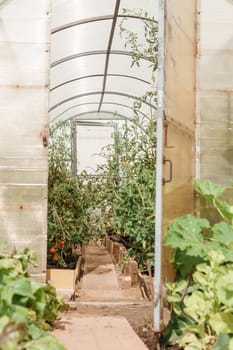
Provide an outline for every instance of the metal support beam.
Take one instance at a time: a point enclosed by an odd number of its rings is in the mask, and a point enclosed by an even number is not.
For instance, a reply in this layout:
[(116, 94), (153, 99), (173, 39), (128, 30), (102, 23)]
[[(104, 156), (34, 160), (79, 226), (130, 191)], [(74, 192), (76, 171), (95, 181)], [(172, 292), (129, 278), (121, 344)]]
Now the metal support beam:
[(155, 296), (154, 313), (154, 328), (160, 332), (161, 308), (161, 254), (162, 232), (162, 192), (163, 184), (162, 186), (163, 170), (163, 123), (164, 101), (164, 7), (165, 9), (164, 0), (158, 0), (159, 5), (158, 16), (159, 14), (158, 29), (158, 78), (157, 83), (158, 97), (157, 120), (157, 144), (156, 167), (156, 188), (155, 211), (155, 246), (154, 277), (154, 292)]

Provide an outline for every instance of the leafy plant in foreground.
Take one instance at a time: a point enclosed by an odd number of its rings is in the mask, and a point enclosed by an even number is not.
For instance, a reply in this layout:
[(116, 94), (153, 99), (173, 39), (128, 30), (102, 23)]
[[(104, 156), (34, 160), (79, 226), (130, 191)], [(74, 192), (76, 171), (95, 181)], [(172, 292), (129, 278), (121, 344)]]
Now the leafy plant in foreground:
[(206, 219), (199, 218), (189, 215), (179, 218), (170, 225), (164, 244), (173, 247), (173, 262), (177, 270), (177, 281), (167, 284), (168, 295), (167, 299), (170, 304), (172, 315), (170, 326), (166, 331), (171, 342), (177, 342), (181, 348), (188, 350), (219, 350), (231, 350), (233, 346), (233, 244), (233, 209), (230, 204), (222, 200), (221, 196), (225, 190), (222, 186), (216, 185), (209, 181), (196, 180), (196, 191), (212, 203), (223, 220), (213, 225)]
[[(67, 306), (62, 299), (57, 297), (55, 288), (48, 285), (44, 285), (31, 279), (27, 271), (29, 264), (35, 264), (35, 256), (29, 249), (25, 249), (22, 253), (14, 253), (10, 254), (4, 253), (0, 253), (0, 350), (34, 350), (38, 349), (43, 350), (52, 349), (61, 350), (65, 350), (64, 346), (59, 343), (57, 339), (48, 333), (59, 313), (67, 310)], [(4, 250), (4, 245), (1, 245), (1, 250)]]

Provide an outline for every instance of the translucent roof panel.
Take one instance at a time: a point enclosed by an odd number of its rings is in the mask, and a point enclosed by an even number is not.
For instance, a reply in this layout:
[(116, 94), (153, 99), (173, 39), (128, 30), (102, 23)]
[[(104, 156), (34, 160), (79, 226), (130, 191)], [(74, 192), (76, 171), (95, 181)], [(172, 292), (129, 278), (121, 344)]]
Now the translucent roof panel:
[(51, 89), (54, 89), (58, 85), (63, 84), (63, 85), (67, 84), (71, 81), (76, 79), (80, 80), (90, 76), (98, 75), (103, 76), (104, 66), (105, 63), (102, 55), (91, 55), (89, 56), (85, 56), (74, 59), (55, 66), (51, 70)]
[(140, 65), (140, 69), (135, 65), (131, 67), (132, 57), (130, 56), (124, 55), (120, 55), (120, 63), (122, 64), (119, 64), (119, 54), (112, 54), (109, 60), (108, 73), (118, 74), (119, 76), (123, 75), (128, 76), (128, 75), (133, 76), (136, 78), (141, 79), (149, 83), (151, 82), (151, 69), (148, 62), (144, 60), (141, 61)]
[(52, 9), (53, 13), (52, 20), (52, 28), (57, 28), (68, 24), (70, 25), (74, 23), (74, 22), (86, 20), (90, 18), (94, 18), (102, 16), (108, 14), (106, 15), (112, 16), (115, 6), (116, 0), (107, 0), (105, 1), (101, 0), (101, 4), (95, 0), (53, 0), (52, 3)]
[[(137, 34), (139, 44), (143, 47), (144, 39), (144, 30), (143, 19), (145, 12), (151, 17), (156, 17), (157, 0), (148, 0), (143, 2), (139, 0), (102, 0), (98, 3), (94, 0), (52, 0), (52, 33), (50, 86), (51, 90), (50, 103), (50, 118), (51, 122), (84, 116), (90, 113), (101, 119), (101, 113), (123, 116), (125, 118), (132, 118), (132, 112), (131, 108), (136, 99), (142, 96), (146, 91), (151, 90), (152, 76), (150, 64), (147, 60), (142, 59), (139, 66), (132, 66), (132, 52), (130, 48), (125, 46), (125, 42), (120, 33), (120, 24), (124, 19), (124, 25)], [(155, 111), (157, 106), (146, 103), (142, 105), (142, 113), (147, 113), (152, 107)], [(124, 8), (128, 10), (126, 19)]]
[(67, 99), (68, 98), (75, 96), (97, 92), (100, 92), (102, 88), (103, 80), (103, 76), (101, 77), (97, 76), (93, 76), (85, 79), (71, 81), (69, 84), (66, 84), (60, 88), (55, 89), (51, 95), (51, 103), (54, 105)]
[(102, 51), (106, 49), (106, 43), (109, 37), (112, 23), (109, 19), (108, 21), (101, 21), (86, 23), (62, 30), (52, 35), (52, 39), (51, 41), (52, 47), (58, 47), (62, 44), (61, 48), (56, 50), (52, 50), (51, 55), (52, 63), (58, 61), (62, 59), (67, 60), (71, 59), (76, 56), (83, 55), (87, 53), (98, 51)]
[(130, 95), (137, 97), (142, 95), (145, 94), (148, 89), (148, 85), (146, 83), (142, 83), (142, 81), (131, 78), (127, 76), (122, 76), (120, 80), (118, 76), (111, 76), (111, 78), (107, 79), (106, 86), (106, 91), (110, 91), (116, 92), (120, 91), (125, 94), (130, 93)]

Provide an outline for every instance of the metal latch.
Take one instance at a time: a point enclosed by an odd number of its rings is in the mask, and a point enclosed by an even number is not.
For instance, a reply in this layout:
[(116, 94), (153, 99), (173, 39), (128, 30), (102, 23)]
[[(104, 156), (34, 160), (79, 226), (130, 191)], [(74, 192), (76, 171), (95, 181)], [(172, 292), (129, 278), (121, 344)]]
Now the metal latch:
[(164, 147), (167, 148), (174, 148), (174, 146), (170, 145), (168, 145), (168, 130), (169, 124), (165, 116), (163, 121), (164, 135)]
[(164, 166), (167, 162), (169, 165), (169, 178), (167, 179), (163, 178), (163, 185), (172, 181), (173, 173), (173, 164), (171, 160), (167, 159), (164, 156), (163, 159), (163, 164)]

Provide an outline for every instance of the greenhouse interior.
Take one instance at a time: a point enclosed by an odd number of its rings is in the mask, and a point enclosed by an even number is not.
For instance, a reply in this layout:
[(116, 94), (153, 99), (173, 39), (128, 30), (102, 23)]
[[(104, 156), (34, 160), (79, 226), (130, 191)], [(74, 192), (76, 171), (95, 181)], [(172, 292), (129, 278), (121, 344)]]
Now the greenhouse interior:
[(1, 112), (0, 125), (2, 132), (0, 152), (0, 350), (98, 350), (195, 350), (233, 350), (233, 82), (233, 0), (99, 0), (0, 0), (0, 52)]

